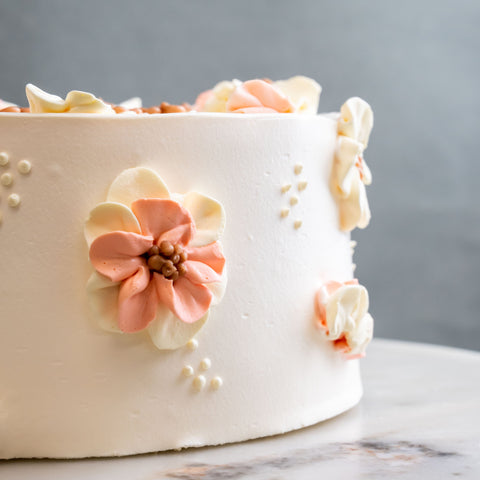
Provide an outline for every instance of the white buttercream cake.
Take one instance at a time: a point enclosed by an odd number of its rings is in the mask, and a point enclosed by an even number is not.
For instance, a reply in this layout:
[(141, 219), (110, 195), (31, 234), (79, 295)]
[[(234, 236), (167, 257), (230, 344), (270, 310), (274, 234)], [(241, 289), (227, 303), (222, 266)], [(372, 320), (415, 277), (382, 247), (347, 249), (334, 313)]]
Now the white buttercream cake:
[(241, 441), (286, 432), (328, 419), (356, 405), (362, 394), (359, 364), (373, 331), (366, 290), (354, 277), (350, 230), (368, 225), (370, 213), (364, 187), (372, 180), (362, 155), (374, 120), (369, 105), (358, 97), (347, 100), (339, 113), (316, 115), (320, 86), (304, 76), (280, 82), (264, 80), (222, 82), (189, 105), (142, 108), (137, 101), (115, 106), (84, 92), (72, 91), (64, 99), (27, 85), (28, 109), (4, 103), (0, 118), (0, 458), (33, 457), (69, 458), (125, 455)]

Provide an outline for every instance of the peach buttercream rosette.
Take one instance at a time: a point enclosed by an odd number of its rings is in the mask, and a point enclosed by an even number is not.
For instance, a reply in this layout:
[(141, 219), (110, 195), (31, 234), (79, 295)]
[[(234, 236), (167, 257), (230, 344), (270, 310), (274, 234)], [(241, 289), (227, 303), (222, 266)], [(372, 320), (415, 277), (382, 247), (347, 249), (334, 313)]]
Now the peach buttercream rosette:
[(373, 319), (368, 312), (369, 302), (368, 292), (364, 286), (358, 284), (358, 280), (354, 279), (346, 282), (330, 281), (323, 284), (317, 292), (315, 298), (315, 309), (317, 325), (324, 333), (327, 339), (333, 343), (334, 348), (342, 353), (346, 358), (351, 359), (359, 358), (365, 356), (365, 350), (373, 335)]
[[(226, 284), (225, 260), (219, 240), (223, 232), (225, 220), (224, 208), (216, 200), (196, 192), (190, 192), (184, 195), (171, 194), (163, 181), (154, 171), (147, 168), (139, 167), (123, 171), (113, 182), (108, 192), (107, 201), (96, 206), (90, 213), (85, 225), (85, 236), (88, 243), (90, 259), (96, 271), (90, 277), (87, 287), (90, 306), (101, 327), (109, 331), (131, 333), (147, 330), (158, 349), (174, 349), (183, 345), (198, 332), (205, 323), (211, 306), (219, 302), (223, 295)], [(153, 249), (157, 251), (159, 245), (175, 246), (182, 255), (182, 265), (178, 264), (178, 271), (168, 276), (160, 270), (152, 270), (149, 256)]]

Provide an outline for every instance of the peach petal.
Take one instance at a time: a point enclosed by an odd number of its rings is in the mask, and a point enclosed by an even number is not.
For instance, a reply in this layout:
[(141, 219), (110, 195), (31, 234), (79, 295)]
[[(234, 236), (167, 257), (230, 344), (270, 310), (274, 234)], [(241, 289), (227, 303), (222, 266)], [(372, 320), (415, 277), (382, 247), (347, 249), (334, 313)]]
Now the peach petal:
[(126, 279), (138, 271), (141, 266), (145, 264), (145, 260), (139, 256), (148, 250), (153, 245), (153, 238), (130, 232), (122, 232), (118, 231), (105, 234), (98, 237), (93, 241), (90, 250), (90, 259), (92, 264), (97, 271), (107, 277), (114, 282), (121, 281)]
[(183, 276), (176, 281), (172, 282), (157, 274), (154, 274), (154, 279), (158, 296), (159, 303), (163, 304), (182, 321), (186, 323), (193, 323), (200, 319), (208, 310), (212, 301), (213, 295), (211, 291), (204, 285), (195, 285)]
[(199, 284), (219, 282), (221, 281), (221, 276), (218, 274), (210, 267), (206, 264), (201, 262), (188, 260), (184, 264), (187, 271), (185, 275), (188, 280), (195, 284)]
[(227, 103), (227, 111), (236, 112), (242, 109), (264, 107), (270, 109), (275, 112), (284, 113), (294, 112), (294, 107), (287, 97), (271, 84), (258, 79), (248, 81), (237, 87), (230, 97)]
[(214, 242), (210, 244), (202, 247), (187, 247), (186, 251), (188, 255), (188, 260), (201, 262), (207, 265), (213, 269), (217, 274), (221, 275), (223, 271), (225, 264), (225, 259), (219, 242)]
[(210, 98), (211, 98), (213, 94), (213, 90), (211, 89), (210, 89), (199, 94), (196, 99), (195, 102), (193, 109), (198, 111), (202, 111), (205, 106), (205, 105)]
[[(132, 210), (139, 221), (143, 234), (153, 236), (157, 241), (161, 237), (164, 239), (173, 239), (175, 243), (180, 242), (186, 245), (192, 238), (195, 232), (195, 227), (191, 216), (187, 210), (182, 207), (175, 201), (168, 199), (140, 199), (132, 203)], [(171, 232), (170, 238), (167, 232)]]
[(124, 332), (130, 333), (137, 332), (144, 329), (155, 319), (158, 302), (157, 294), (154, 283), (150, 281), (150, 272), (147, 266), (141, 266), (137, 273), (126, 280), (121, 285), (119, 294), (118, 315), (118, 322), (120, 329)]

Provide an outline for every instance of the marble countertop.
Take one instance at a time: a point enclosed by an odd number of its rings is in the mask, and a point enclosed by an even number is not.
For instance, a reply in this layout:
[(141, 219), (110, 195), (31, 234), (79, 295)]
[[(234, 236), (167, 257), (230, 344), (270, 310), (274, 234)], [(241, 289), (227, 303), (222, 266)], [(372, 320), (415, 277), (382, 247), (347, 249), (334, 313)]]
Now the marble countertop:
[(377, 479), (389, 477), (395, 479), (445, 479), (449, 478), (478, 480), (480, 476), (480, 353), (451, 348), (376, 339), (372, 344), (362, 366), (366, 394), (359, 406), (333, 419), (314, 426), (284, 435), (230, 445), (111, 459), (90, 459), (74, 461), (36, 460), (0, 461), (0, 479), (17, 480), (85, 480), (144, 480), (177, 479), (185, 480), (244, 479), (252, 480), (311, 479)]

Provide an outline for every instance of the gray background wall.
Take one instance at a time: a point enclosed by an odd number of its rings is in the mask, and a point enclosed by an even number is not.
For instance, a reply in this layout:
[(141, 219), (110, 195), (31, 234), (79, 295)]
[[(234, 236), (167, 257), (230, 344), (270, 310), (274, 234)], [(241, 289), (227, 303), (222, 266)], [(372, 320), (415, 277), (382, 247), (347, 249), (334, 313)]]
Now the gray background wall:
[(346, 98), (357, 94), (373, 105), (376, 123), (366, 158), (374, 174), (374, 183), (367, 191), (374, 216), (368, 230), (353, 233), (359, 244), (356, 255), (357, 273), (371, 293), (371, 311), (376, 321), (376, 335), (480, 349), (480, 207), (477, 200), (480, 171), (479, 113), (480, 109), (480, 1), (417, 0), (278, 1), (270, 0), (238, 1), (220, 0), (124, 1), (0, 0), (0, 97), (25, 105), (24, 86), (28, 81), (61, 96), (71, 89), (87, 90), (115, 102), (139, 94), (147, 104), (193, 100), (197, 93), (223, 79), (265, 77), (280, 79), (300, 73), (316, 78), (324, 86), (320, 111), (337, 110)]

